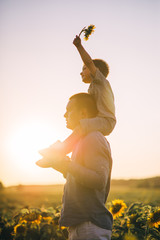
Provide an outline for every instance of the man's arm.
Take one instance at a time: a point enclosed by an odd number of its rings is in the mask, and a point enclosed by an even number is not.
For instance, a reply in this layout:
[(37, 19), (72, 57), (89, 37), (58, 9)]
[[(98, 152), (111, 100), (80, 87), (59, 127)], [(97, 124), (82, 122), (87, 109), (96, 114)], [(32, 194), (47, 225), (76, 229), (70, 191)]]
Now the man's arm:
[(111, 156), (110, 147), (108, 143), (102, 135), (101, 133), (97, 132), (93, 132), (89, 134), (83, 139), (83, 144), (81, 149), (82, 153), (82, 158), (83, 166), (75, 162), (70, 163), (68, 170), (75, 178), (77, 182), (87, 187), (99, 190), (101, 190), (106, 186), (110, 172), (111, 168), (112, 160)]
[(73, 43), (76, 47), (81, 57), (83, 62), (90, 71), (90, 73), (94, 76), (95, 76), (96, 70), (96, 68), (92, 59), (85, 49), (84, 48), (81, 43), (81, 41), (80, 37), (76, 35), (75, 40), (74, 38)]
[[(81, 150), (83, 154), (83, 160), (84, 164), (83, 166), (79, 164), (74, 161), (70, 161), (69, 157), (65, 156), (66, 157), (61, 157), (54, 159), (52, 156), (52, 154), (43, 159), (43, 162), (47, 161), (47, 163), (50, 162), (50, 166), (49, 166), (62, 173), (66, 176), (67, 172), (68, 172), (73, 176), (75, 177), (76, 181), (85, 186), (89, 188), (91, 188), (99, 190), (103, 189), (107, 183), (108, 177), (110, 172), (111, 164), (111, 158), (110, 149), (106, 142), (100, 133), (96, 133), (94, 132), (86, 136), (84, 141), (83, 142), (83, 147)], [(41, 160), (38, 161), (41, 162)]]
[[(63, 174), (65, 176), (67, 175), (67, 171), (68, 172), (73, 176), (75, 177), (76, 181), (85, 186), (89, 188), (97, 189), (98, 190), (102, 190), (105, 186), (107, 182), (110, 170), (109, 163), (109, 159), (107, 160), (106, 158), (95, 155), (94, 157), (89, 159), (89, 161), (93, 162), (93, 166), (89, 168), (90, 167), (83, 166), (75, 162), (71, 161), (70, 160), (68, 157), (58, 160), (49, 166)], [(97, 161), (99, 165), (95, 168), (94, 162)], [(49, 160), (47, 159), (46, 159), (47, 162)], [(85, 160), (88, 161), (88, 159)]]
[[(100, 190), (102, 190), (106, 185), (108, 179), (109, 173), (109, 165), (105, 158), (105, 168), (103, 165), (100, 170), (100, 168), (95, 170), (84, 167), (79, 164), (75, 163), (76, 162), (71, 162), (68, 167), (68, 172), (69, 172), (75, 177), (76, 181), (85, 186), (89, 188)], [(93, 161), (95, 160), (93, 159), (92, 159)], [(103, 161), (102, 158), (101, 160)]]
[(109, 144), (105, 141), (101, 134), (97, 132), (93, 132), (86, 136), (81, 149), (82, 153), (82, 158), (83, 166), (76, 162), (76, 158), (75, 161), (70, 161), (65, 165), (65, 161), (63, 164), (63, 162), (65, 159), (60, 163), (58, 171), (62, 172), (61, 169), (64, 166), (66, 167), (65, 172), (69, 172), (72, 176), (74, 176), (76, 181), (81, 184), (89, 188), (100, 190), (101, 190), (106, 186), (109, 174), (110, 174), (111, 166), (111, 162), (112, 162)]

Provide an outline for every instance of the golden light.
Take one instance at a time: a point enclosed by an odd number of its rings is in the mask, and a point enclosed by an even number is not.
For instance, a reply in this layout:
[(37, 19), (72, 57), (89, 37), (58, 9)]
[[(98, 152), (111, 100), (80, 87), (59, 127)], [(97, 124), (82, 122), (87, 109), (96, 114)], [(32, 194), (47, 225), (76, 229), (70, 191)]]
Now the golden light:
[[(27, 123), (20, 126), (16, 129), (10, 138), (8, 142), (8, 152), (14, 162), (15, 166), (16, 164), (19, 170), (21, 170), (26, 169), (24, 170), (34, 171), (38, 168), (35, 164), (36, 161), (42, 157), (38, 154), (38, 150), (42, 149), (49, 146), (50, 145), (57, 140), (58, 135), (51, 126), (45, 126), (47, 125), (40, 123), (34, 122), (29, 124)], [(54, 137), (53, 135), (54, 132)]]

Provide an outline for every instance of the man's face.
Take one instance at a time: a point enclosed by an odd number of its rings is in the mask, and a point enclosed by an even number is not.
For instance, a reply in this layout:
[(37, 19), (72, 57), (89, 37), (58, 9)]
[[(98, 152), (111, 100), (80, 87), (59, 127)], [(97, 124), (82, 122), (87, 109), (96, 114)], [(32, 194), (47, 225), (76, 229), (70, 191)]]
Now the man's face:
[(84, 65), (82, 69), (82, 72), (80, 74), (82, 78), (82, 81), (85, 83), (91, 83), (92, 79), (89, 69)]
[(75, 99), (71, 99), (68, 103), (66, 107), (66, 111), (64, 115), (64, 116), (66, 119), (66, 127), (72, 130), (73, 130), (78, 126), (79, 122), (79, 121), (82, 117), (81, 116), (81, 111), (79, 110), (78, 109), (76, 105), (76, 101)]

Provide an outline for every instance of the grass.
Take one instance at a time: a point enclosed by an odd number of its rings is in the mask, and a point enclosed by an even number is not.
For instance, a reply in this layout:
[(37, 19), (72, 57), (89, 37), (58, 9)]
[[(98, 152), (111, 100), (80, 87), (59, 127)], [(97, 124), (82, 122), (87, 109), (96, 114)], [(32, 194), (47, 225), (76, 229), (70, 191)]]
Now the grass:
[[(44, 207), (46, 208), (51, 207), (55, 207), (61, 204), (62, 197), (63, 193), (63, 185), (51, 185), (47, 186), (21, 186), (6, 188), (0, 191), (0, 211), (3, 209), (7, 209), (12, 211), (17, 210), (24, 207), (35, 207), (39, 208)], [(108, 199), (108, 203), (115, 199), (122, 199), (128, 205), (134, 202), (142, 202), (145, 204), (149, 204), (153, 206), (160, 206), (160, 193), (159, 189), (149, 188), (150, 189), (145, 188), (141, 188), (125, 186), (117, 186), (113, 185), (111, 189)]]
[(114, 186), (110, 188), (112, 189), (111, 190), (109, 196), (108, 201), (111, 201), (115, 199), (122, 199), (128, 204), (130, 204), (134, 202), (142, 202), (145, 204), (149, 204), (153, 206), (160, 206), (160, 193), (159, 189), (155, 188), (148, 188), (150, 189), (145, 188), (141, 188), (133, 187), (134, 188), (123, 186), (120, 187)]

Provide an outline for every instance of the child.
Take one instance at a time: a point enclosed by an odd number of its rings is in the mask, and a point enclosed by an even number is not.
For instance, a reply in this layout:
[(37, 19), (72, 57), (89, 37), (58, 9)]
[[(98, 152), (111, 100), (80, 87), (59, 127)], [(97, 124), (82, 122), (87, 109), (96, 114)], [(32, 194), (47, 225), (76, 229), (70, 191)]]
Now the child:
[(89, 119), (81, 121), (81, 127), (85, 134), (91, 131), (95, 131), (97, 130), (103, 133), (103, 135), (109, 135), (112, 131), (113, 130), (116, 123), (115, 113), (114, 96), (110, 85), (108, 81), (106, 78), (109, 73), (109, 67), (107, 63), (100, 59), (98, 59), (92, 60), (88, 53), (86, 52), (81, 43), (80, 39), (77, 35), (73, 42), (79, 52), (81, 57), (84, 64), (81, 75), (82, 77), (82, 81), (85, 83), (90, 83), (89, 90), (88, 88), (88, 93), (94, 96), (95, 99), (97, 104), (98, 112), (99, 112), (97, 117), (89, 120)]
[[(109, 72), (109, 67), (107, 63), (103, 60), (99, 59), (92, 60), (91, 58), (82, 45), (80, 37), (76, 36), (73, 42), (77, 49), (81, 57), (84, 64), (81, 74), (83, 83), (90, 83), (88, 91), (89, 94), (93, 95), (95, 99), (97, 104), (98, 114), (96, 118), (82, 119), (79, 126), (73, 132), (63, 143), (57, 142), (47, 149), (41, 150), (40, 153), (43, 156), (55, 156), (60, 153), (64, 156), (73, 150), (74, 144), (83, 136), (93, 131), (100, 131), (104, 135), (108, 135), (112, 132), (114, 128), (116, 123), (115, 113), (114, 96), (110, 84), (106, 78)], [(37, 164), (41, 167), (50, 167), (51, 162), (45, 162), (40, 160)]]

